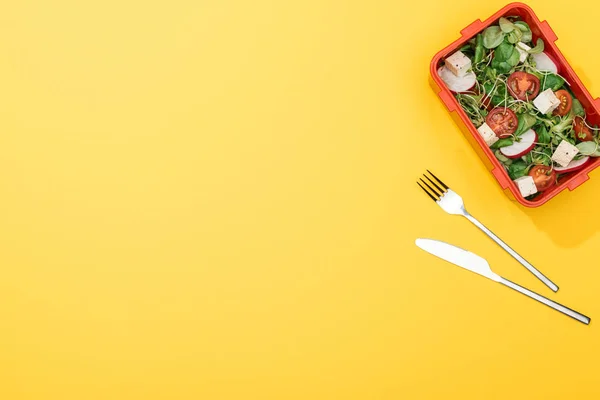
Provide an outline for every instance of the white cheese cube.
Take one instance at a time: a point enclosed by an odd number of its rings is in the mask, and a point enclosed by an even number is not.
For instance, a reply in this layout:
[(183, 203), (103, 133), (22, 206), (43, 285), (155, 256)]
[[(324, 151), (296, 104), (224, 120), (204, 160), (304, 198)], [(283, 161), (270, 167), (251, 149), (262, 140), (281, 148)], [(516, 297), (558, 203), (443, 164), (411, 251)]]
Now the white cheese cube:
[(515, 47), (521, 57), (519, 59), (520, 63), (524, 63), (527, 59), (529, 55), (528, 51), (531, 50), (531, 47), (521, 42), (518, 42)]
[(527, 175), (519, 178), (514, 181), (517, 185), (522, 196), (525, 197), (532, 195), (538, 192), (537, 188), (535, 184), (533, 177)]
[(453, 54), (445, 60), (445, 65), (452, 73), (458, 77), (462, 77), (466, 75), (466, 74), (471, 68), (471, 60), (465, 55), (461, 51), (457, 51), (457, 52)]
[(560, 101), (555, 95), (553, 91), (549, 88), (544, 91), (537, 96), (533, 102), (534, 106), (543, 114), (547, 114), (553, 111), (560, 105)]
[(488, 146), (491, 146), (500, 139), (498, 137), (487, 123), (483, 123), (477, 130)]
[(563, 140), (558, 146), (554, 152), (552, 156), (552, 160), (561, 166), (566, 167), (573, 159), (578, 153), (578, 148), (567, 141)]

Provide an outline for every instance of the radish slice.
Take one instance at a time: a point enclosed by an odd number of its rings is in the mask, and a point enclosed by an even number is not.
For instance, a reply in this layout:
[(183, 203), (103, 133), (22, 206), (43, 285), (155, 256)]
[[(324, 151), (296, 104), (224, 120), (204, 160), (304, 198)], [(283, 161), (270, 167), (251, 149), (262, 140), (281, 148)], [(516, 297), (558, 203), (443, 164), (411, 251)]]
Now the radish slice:
[(586, 156), (582, 158), (581, 159), (572, 161), (565, 167), (556, 166), (554, 169), (557, 173), (566, 173), (574, 171), (579, 169), (583, 167), (588, 161), (590, 157)]
[(459, 77), (455, 75), (448, 69), (444, 65), (438, 69), (438, 74), (452, 92), (459, 93), (463, 93), (468, 91), (474, 87), (476, 83), (476, 75), (471, 71), (466, 73), (464, 77)]
[(558, 70), (556, 63), (545, 53), (543, 52), (538, 54), (533, 54), (532, 57), (536, 64), (536, 68), (540, 71), (548, 71), (557, 74)]
[(520, 136), (521, 141), (517, 142), (515, 141), (512, 145), (500, 148), (500, 152), (505, 156), (509, 158), (514, 159), (521, 157), (531, 151), (535, 145), (537, 140), (537, 136), (536, 132), (530, 129)]

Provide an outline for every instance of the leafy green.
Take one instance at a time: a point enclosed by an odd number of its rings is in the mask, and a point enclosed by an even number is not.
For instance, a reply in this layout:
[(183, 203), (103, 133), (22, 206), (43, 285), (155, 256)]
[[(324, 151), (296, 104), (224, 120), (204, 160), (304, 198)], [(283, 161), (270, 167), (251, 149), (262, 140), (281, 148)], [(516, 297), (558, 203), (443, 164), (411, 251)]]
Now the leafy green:
[(493, 81), (495, 81), (497, 77), (497, 75), (496, 71), (492, 68), (486, 68), (485, 73), (485, 77), (490, 80)]
[(598, 148), (598, 145), (593, 141), (584, 141), (586, 142), (581, 142), (576, 145), (581, 155), (588, 156), (592, 155), (597, 152)]
[(532, 33), (530, 28), (526, 22), (522, 21), (515, 21), (514, 24), (522, 33), (521, 41), (525, 43), (531, 42), (532, 38)]
[(512, 66), (516, 66), (519, 62), (520, 58), (520, 54), (519, 53), (516, 49), (517, 48), (513, 47), (513, 51), (511, 55), (507, 61), (507, 63), (511, 65)]
[(484, 57), (485, 51), (483, 44), (483, 38), (482, 34), (478, 34), (476, 38), (476, 44), (474, 57), (473, 64), (477, 64), (482, 61)]
[(499, 62), (495, 59), (492, 62), (492, 67), (496, 69), (499, 73), (506, 74), (511, 70), (512, 66), (506, 62), (505, 61)]
[(507, 19), (503, 17), (502, 16), (499, 20), (499, 25), (501, 30), (505, 33), (509, 33), (516, 29), (517, 27), (511, 22)]
[(509, 138), (502, 138), (504, 139), (500, 139), (494, 143), (491, 147), (493, 149), (498, 149), (500, 148), (509, 146), (513, 144), (513, 139)]
[(542, 126), (535, 128), (538, 138), (538, 143), (542, 144), (546, 144), (550, 143), (552, 139), (550, 134), (544, 125), (540, 125)]
[(515, 130), (515, 135), (518, 136), (522, 134), (531, 128), (537, 122), (537, 118), (535, 116), (528, 113), (524, 113), (517, 115), (518, 119), (518, 126), (516, 132)]
[(538, 38), (536, 44), (537, 45), (530, 50), (529, 49), (529, 54), (538, 54), (544, 51), (544, 43), (542, 39)]
[(528, 154), (532, 155), (531, 156), (531, 161), (533, 164), (540, 165), (545, 165), (549, 166), (551, 163), (551, 159), (552, 153), (550, 149), (551, 148), (547, 148), (541, 149), (542, 148), (537, 148)]
[(518, 160), (514, 162), (508, 167), (508, 173), (511, 179), (514, 180), (526, 175), (528, 166), (525, 162), (521, 160)]
[(560, 118), (560, 121), (555, 125), (551, 129), (553, 133), (558, 134), (559, 134), (572, 127), (573, 119), (574, 117), (572, 113), (570, 113), (564, 117)]
[(504, 38), (504, 34), (499, 26), (489, 26), (483, 33), (483, 45), (489, 49), (493, 49), (499, 46), (503, 42)]
[(496, 86), (496, 88), (495, 92), (492, 97), (491, 100), (492, 105), (497, 106), (503, 103), (507, 97), (507, 90), (505, 85), (501, 84), (500, 84)]
[(502, 154), (500, 150), (496, 150), (494, 153), (497, 159), (504, 164), (508, 166), (508, 165), (512, 164), (512, 159), (508, 158)]
[(504, 40), (495, 50), (494, 55), (491, 66), (501, 73), (505, 74), (509, 72), (512, 68), (518, 64), (519, 60), (519, 54), (514, 45), (511, 44)]
[(573, 97), (572, 106), (572, 110), (575, 115), (583, 117), (585, 116), (585, 111), (581, 103), (578, 99), (574, 98)]
[(546, 74), (545, 74), (544, 78), (542, 78), (542, 86), (541, 91), (543, 91), (549, 88), (553, 91), (557, 91), (558, 90), (564, 85), (565, 81), (563, 78), (557, 75), (550, 73)]
[[(493, 106), (497, 106), (505, 101), (507, 95), (506, 86), (499, 83), (496, 85), (490, 82), (486, 82), (482, 85), (487, 96), (491, 96), (491, 103)], [(492, 67), (487, 70), (495, 71)]]
[(475, 95), (458, 93), (455, 97), (463, 109), (468, 115), (475, 126), (478, 127), (482, 125), (485, 121), (484, 111), (480, 109), (480, 103), (482, 95)]
[(518, 29), (516, 29), (508, 34), (507, 37), (508, 41), (511, 43), (515, 44), (520, 41), (523, 35), (523, 33)]
[(499, 61), (505, 61), (509, 59), (512, 55), (515, 50), (514, 46), (513, 46), (505, 41), (504, 40), (497, 48), (494, 53), (494, 58), (498, 60)]

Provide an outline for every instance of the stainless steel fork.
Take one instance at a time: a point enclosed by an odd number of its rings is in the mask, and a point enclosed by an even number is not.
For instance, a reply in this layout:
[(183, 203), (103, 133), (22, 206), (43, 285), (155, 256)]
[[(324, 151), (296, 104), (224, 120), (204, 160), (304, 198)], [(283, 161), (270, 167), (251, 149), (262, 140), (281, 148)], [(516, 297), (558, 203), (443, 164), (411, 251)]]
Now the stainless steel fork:
[(558, 291), (558, 286), (554, 283), (503, 241), (474, 217), (466, 211), (462, 198), (434, 175), (431, 171), (427, 170), (433, 180), (426, 174), (423, 175), (429, 183), (421, 178), (420, 180), (427, 188), (426, 188), (418, 182), (417, 183), (429, 196), (433, 200), (446, 212), (453, 215), (460, 215), (465, 217), (493, 240), (501, 247), (512, 256), (554, 292)]

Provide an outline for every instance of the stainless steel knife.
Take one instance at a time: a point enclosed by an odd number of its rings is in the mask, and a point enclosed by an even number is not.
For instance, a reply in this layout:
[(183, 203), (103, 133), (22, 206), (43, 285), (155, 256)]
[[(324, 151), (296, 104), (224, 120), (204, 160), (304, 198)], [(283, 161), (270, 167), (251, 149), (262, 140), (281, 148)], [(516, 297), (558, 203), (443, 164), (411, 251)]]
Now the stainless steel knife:
[(492, 271), (487, 261), (481, 257), (475, 254), (457, 247), (440, 241), (428, 239), (416, 239), (416, 245), (427, 252), (470, 271), (502, 284), (542, 303), (576, 320), (585, 324), (589, 324), (592, 319), (578, 312), (518, 285), (500, 276)]

